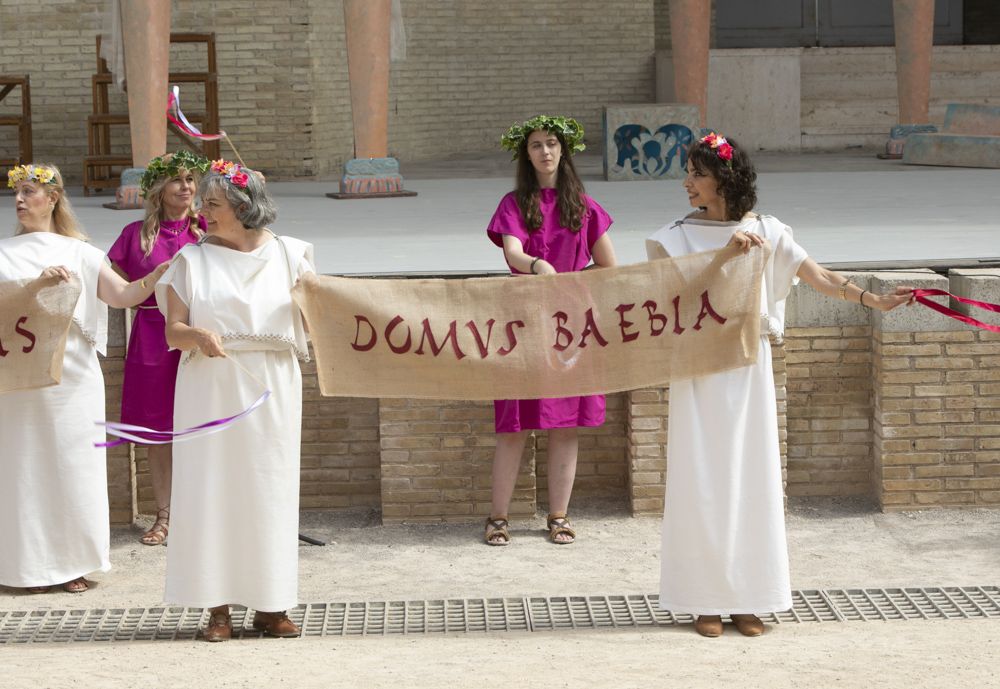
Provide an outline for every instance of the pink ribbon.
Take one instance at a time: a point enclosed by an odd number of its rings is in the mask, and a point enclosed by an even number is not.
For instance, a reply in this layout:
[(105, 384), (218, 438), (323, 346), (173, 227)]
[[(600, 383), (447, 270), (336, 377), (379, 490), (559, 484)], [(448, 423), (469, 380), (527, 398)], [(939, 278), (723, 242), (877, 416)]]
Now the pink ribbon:
[(207, 141), (214, 141), (222, 139), (227, 136), (225, 132), (220, 130), (218, 134), (203, 134), (199, 129), (189, 122), (181, 110), (179, 99), (179, 86), (174, 85), (168, 96), (167, 119), (176, 126), (183, 131), (186, 135), (196, 139)]
[(914, 289), (912, 293), (915, 301), (949, 317), (969, 325), (992, 332), (1000, 332), (1000, 326), (985, 323), (969, 316), (960, 313), (948, 307), (928, 299), (929, 296), (947, 296), (959, 302), (990, 311), (1000, 313), (1000, 305), (960, 297), (939, 289)]
[(271, 390), (265, 390), (251, 405), (241, 412), (235, 415), (210, 421), (179, 431), (160, 431), (140, 426), (115, 422), (94, 422), (99, 426), (104, 426), (108, 435), (117, 436), (116, 440), (94, 443), (94, 447), (114, 447), (129, 441), (143, 444), (158, 445), (184, 441), (202, 437), (225, 430), (241, 419), (247, 416), (263, 404), (271, 394)]

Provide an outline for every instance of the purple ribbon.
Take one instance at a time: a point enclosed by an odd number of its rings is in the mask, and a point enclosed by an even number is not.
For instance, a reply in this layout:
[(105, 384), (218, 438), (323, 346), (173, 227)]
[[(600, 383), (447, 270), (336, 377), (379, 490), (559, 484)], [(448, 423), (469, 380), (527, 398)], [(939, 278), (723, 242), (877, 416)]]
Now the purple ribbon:
[(142, 444), (169, 444), (198, 438), (225, 430), (239, 420), (247, 416), (263, 404), (271, 394), (271, 390), (265, 390), (249, 407), (235, 415), (210, 421), (179, 431), (160, 431), (140, 426), (115, 422), (94, 422), (99, 426), (104, 426), (108, 435), (117, 436), (116, 440), (101, 442), (95, 442), (93, 446), (102, 448), (113, 447), (130, 441)]

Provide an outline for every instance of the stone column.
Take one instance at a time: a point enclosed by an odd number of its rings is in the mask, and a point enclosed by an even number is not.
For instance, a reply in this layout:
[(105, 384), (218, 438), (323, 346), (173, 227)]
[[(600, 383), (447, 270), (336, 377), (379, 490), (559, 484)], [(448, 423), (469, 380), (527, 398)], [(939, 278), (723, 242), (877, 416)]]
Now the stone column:
[(709, 61), (709, 50), (711, 7), (711, 0), (669, 0), (672, 63), (673, 61), (675, 101), (682, 103), (695, 104), (700, 110), (700, 124), (703, 128), (706, 123)]
[(929, 116), (930, 81), (934, 23), (934, 0), (893, 0), (893, 13), (897, 78), (898, 108), (898, 125), (892, 129), (884, 158), (901, 158), (905, 139), (910, 133), (936, 131), (934, 127), (928, 124)]
[(354, 137), (354, 158), (346, 163), (339, 193), (327, 194), (334, 198), (355, 198), (416, 195), (404, 190), (397, 159), (388, 156), (388, 122), (391, 0), (344, 0), (346, 39)]
[(124, 39), (126, 70), (126, 79), (133, 166), (123, 171), (114, 207), (121, 209), (142, 208), (142, 199), (139, 193), (138, 181), (150, 159), (166, 153), (166, 115), (169, 63), (171, 3), (160, 0), (130, 0), (122, 3), (122, 27)]

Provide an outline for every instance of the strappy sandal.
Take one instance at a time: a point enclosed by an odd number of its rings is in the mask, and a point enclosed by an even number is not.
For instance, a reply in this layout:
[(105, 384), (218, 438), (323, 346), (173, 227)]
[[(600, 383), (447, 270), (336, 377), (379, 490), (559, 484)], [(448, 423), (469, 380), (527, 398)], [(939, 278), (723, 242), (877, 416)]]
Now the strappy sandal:
[(62, 584), (63, 591), (76, 594), (85, 592), (90, 588), (83, 576)]
[[(549, 538), (552, 543), (559, 545), (567, 545), (575, 542), (576, 533), (572, 528), (565, 512), (558, 512), (547, 515), (547, 527), (549, 531)], [(564, 534), (568, 535), (570, 540), (557, 540), (557, 537)]]
[(151, 528), (140, 537), (140, 542), (146, 545), (154, 546), (161, 545), (166, 541), (168, 535), (170, 508), (159, 509), (156, 515), (156, 519)]
[(511, 539), (508, 529), (509, 523), (506, 515), (495, 518), (491, 516), (486, 521), (485, 541), (488, 545), (495, 546), (505, 546), (509, 545)]
[(35, 594), (44, 594), (50, 592), (52, 588), (50, 584), (49, 586), (38, 586), (26, 587), (25, 589), (28, 593)]

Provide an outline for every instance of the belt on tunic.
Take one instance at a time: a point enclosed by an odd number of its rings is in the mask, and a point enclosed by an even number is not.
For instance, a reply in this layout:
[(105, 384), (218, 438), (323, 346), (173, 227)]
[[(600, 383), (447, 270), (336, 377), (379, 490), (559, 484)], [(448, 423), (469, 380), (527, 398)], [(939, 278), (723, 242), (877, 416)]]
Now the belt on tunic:
[(154, 310), (158, 310), (158, 306), (139, 305), (134, 308), (141, 309)]

